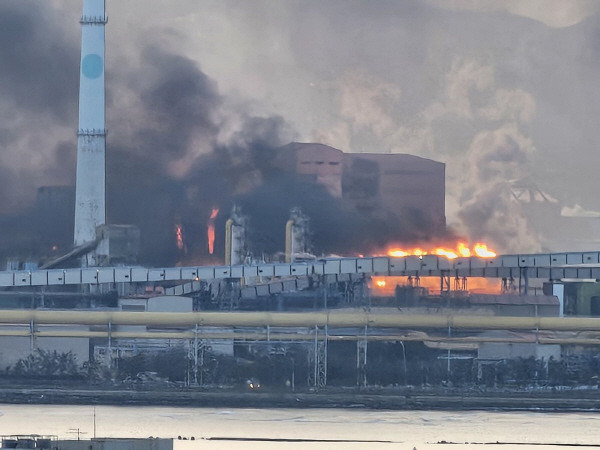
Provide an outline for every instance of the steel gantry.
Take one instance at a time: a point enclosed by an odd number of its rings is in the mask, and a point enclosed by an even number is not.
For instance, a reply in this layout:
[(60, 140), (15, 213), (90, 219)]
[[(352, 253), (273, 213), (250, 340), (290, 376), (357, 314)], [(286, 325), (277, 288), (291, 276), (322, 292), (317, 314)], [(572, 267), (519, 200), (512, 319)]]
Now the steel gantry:
[(600, 252), (582, 252), (518, 255), (503, 255), (491, 258), (465, 257), (450, 259), (438, 255), (409, 256), (397, 258), (383, 256), (352, 258), (328, 258), (298, 263), (263, 263), (248, 265), (181, 267), (161, 268), (125, 267), (103, 267), (0, 272), (0, 287), (72, 285), (114, 283), (137, 283), (171, 281), (193, 282), (203, 280), (215, 280), (233, 278), (272, 277), (299, 277), (311, 275), (350, 275), (354, 274), (386, 276), (406, 276), (416, 280), (422, 277), (479, 277), (524, 280), (524, 273), (526, 279), (545, 279), (550, 280), (573, 279), (600, 279)]

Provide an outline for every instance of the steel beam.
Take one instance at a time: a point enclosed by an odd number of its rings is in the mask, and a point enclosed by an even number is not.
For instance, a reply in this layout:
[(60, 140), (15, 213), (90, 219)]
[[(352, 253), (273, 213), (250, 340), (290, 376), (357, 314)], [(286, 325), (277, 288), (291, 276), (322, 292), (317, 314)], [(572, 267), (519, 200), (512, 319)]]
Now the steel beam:
[(538, 254), (524, 255), (503, 255), (492, 258), (481, 258), (477, 257), (449, 259), (438, 255), (410, 256), (401, 258), (383, 257), (343, 258), (330, 258), (302, 263), (280, 264), (260, 264), (249, 266), (209, 266), (165, 268), (123, 267), (105, 267), (74, 269), (62, 269), (27, 271), (8, 271), (0, 272), (0, 287), (66, 285), (139, 282), (186, 281), (215, 280), (240, 277), (292, 277), (316, 275), (345, 275), (360, 274), (364, 275), (422, 277), (441, 277), (450, 273), (456, 277), (473, 277), (519, 279), (525, 268), (529, 279), (545, 279), (550, 280), (573, 279), (600, 280), (600, 252), (582, 252), (576, 253)]

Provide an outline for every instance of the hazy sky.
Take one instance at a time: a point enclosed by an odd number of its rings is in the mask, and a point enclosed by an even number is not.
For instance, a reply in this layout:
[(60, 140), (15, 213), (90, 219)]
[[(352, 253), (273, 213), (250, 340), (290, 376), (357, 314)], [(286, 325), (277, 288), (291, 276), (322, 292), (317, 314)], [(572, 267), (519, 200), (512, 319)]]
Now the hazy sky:
[[(419, 1), (319, 0), (288, 1), (256, 0), (107, 0), (107, 92), (108, 152), (112, 145), (130, 148), (138, 158), (146, 154), (143, 146), (131, 144), (154, 122), (160, 124), (160, 118), (149, 116), (155, 100), (146, 98), (157, 78), (172, 69), (175, 79), (181, 66), (204, 74), (200, 96), (184, 99), (185, 107), (174, 114), (184, 122), (185, 138), (174, 151), (147, 153), (163, 162), (173, 180), (184, 177), (198, 155), (240, 138), (240, 130), (248, 127), (248, 118), (278, 119), (277, 140), (325, 143), (348, 152), (387, 152), (410, 153), (447, 163), (447, 222), (466, 234), (492, 238), (505, 251), (532, 251), (541, 249), (536, 231), (523, 222), (519, 205), (510, 201), (509, 182), (519, 179), (531, 180), (566, 206), (600, 211), (600, 196), (596, 195), (600, 153), (596, 148), (600, 139), (600, 2), (592, 0), (423, 0)], [(0, 212), (15, 211), (33, 200), (38, 185), (74, 182), (81, 0), (1, 0), (0, 7)], [(203, 114), (186, 121), (198, 101)]]

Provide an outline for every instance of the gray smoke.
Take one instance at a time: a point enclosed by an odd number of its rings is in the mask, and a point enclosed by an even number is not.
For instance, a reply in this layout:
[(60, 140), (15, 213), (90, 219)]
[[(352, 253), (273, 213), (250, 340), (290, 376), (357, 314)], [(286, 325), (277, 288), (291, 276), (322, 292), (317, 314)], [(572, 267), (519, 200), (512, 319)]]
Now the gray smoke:
[(513, 123), (488, 132), (481, 132), (475, 137), (468, 150), (468, 163), (463, 170), (464, 178), (460, 185), (461, 191), (460, 202), (461, 208), (458, 215), (466, 229), (467, 234), (472, 240), (490, 243), (496, 248), (501, 248), (505, 252), (523, 253), (541, 251), (539, 235), (526, 219), (522, 209), (523, 205), (515, 199), (512, 193), (512, 183), (526, 178), (535, 149), (531, 141), (521, 133), (517, 125)]
[[(78, 43), (68, 39), (58, 25), (57, 12), (44, 3), (36, 4), (36, 12), (32, 15), (32, 2), (16, 0), (5, 0), (0, 5), (0, 62), (2, 69), (0, 73), (0, 92), (4, 104), (8, 103), (17, 108), (12, 112), (19, 114), (26, 112), (40, 113), (56, 117), (57, 123), (71, 120), (77, 108), (73, 103), (73, 99), (77, 92), (78, 74), (73, 68), (78, 66)], [(13, 129), (12, 138), (17, 138)], [(7, 129), (1, 135), (6, 136)]]
[[(233, 202), (244, 202), (247, 208), (271, 207), (253, 217), (258, 242), (267, 241), (272, 231), (264, 217), (278, 210), (276, 221), (281, 221), (296, 194), (323, 199), (320, 210), (333, 212), (332, 217), (315, 210), (316, 239), (350, 241), (371, 228), (377, 230), (365, 245), (388, 239), (416, 239), (410, 223), (388, 231), (385, 219), (377, 224), (340, 213), (334, 200), (306, 190), (301, 180), (283, 178), (268, 162), (279, 146), (292, 140), (322, 142), (344, 150), (410, 153), (447, 162), (449, 223), (473, 239), (492, 240), (503, 252), (538, 248), (539, 239), (530, 223), (522, 222), (522, 206), (510, 200), (511, 181), (532, 178), (558, 198), (570, 197), (587, 209), (600, 209), (595, 192), (595, 168), (600, 162), (594, 143), (600, 138), (596, 120), (600, 103), (598, 45), (599, 27), (594, 7), (583, 5), (565, 12), (556, 1), (540, 11), (496, 1), (485, 7), (479, 2), (386, 2), (346, 1), (274, 3), (260, 0), (250, 3), (228, 0), (216, 4), (185, 0), (176, 4), (144, 1), (109, 2), (111, 18), (108, 57), (108, 214), (111, 222), (138, 223), (143, 227), (145, 259), (152, 262), (182, 258), (173, 247), (173, 222), (183, 222), (189, 255), (204, 252), (206, 219), (215, 204), (222, 208), (216, 224), (220, 228)], [(29, 230), (30, 208), (39, 185), (72, 184), (74, 178), (79, 46), (79, 2), (38, 2), (31, 0), (4, 0), (0, 6), (0, 211), (18, 217), (2, 222), (3, 229)], [(69, 242), (72, 225), (66, 217), (64, 242)], [(32, 230), (35, 239), (43, 241), (42, 230)], [(270, 190), (280, 191), (282, 195), (272, 199)]]
[[(264, 0), (248, 5), (233, 0), (224, 3), (212, 15), (206, 10), (198, 11), (188, 27), (211, 27), (215, 15), (222, 15), (222, 31), (204, 35), (209, 47), (227, 48), (245, 56), (240, 63), (233, 57), (231, 65), (219, 64), (222, 60), (199, 45), (190, 50), (213, 58), (212, 72), (250, 98), (259, 99), (267, 112), (276, 109), (294, 124), (303, 141), (317, 141), (352, 152), (372, 151), (409, 153), (447, 162), (449, 222), (466, 235), (482, 224), (465, 222), (471, 215), (460, 211), (471, 208), (473, 199), (490, 200), (487, 183), (481, 185), (479, 195), (466, 160), (479, 134), (513, 127), (516, 134), (530, 139), (536, 151), (528, 151), (519, 175), (570, 206), (577, 201), (588, 209), (599, 209), (594, 170), (600, 163), (594, 143), (600, 139), (597, 123), (600, 101), (597, 79), (600, 75), (598, 2), (546, 2), (541, 9), (537, 2), (417, 1), (393, 2), (341, 1), (315, 2), (290, 2), (271, 9)], [(539, 247), (536, 222), (524, 224), (531, 231), (520, 236), (523, 240), (511, 240), (517, 231), (486, 220), (484, 234), (499, 243), (511, 241), (511, 246), (497, 251), (526, 251)], [(519, 211), (510, 206), (510, 190), (500, 190), (509, 196), (495, 199), (501, 209)], [(225, 11), (234, 7), (237, 15), (229, 19)], [(511, 183), (510, 177), (493, 181)], [(554, 251), (562, 244), (554, 241)], [(497, 169), (500, 178), (505, 169)]]
[[(130, 223), (140, 226), (142, 233), (141, 262), (162, 266), (180, 261), (207, 262), (206, 222), (212, 209), (219, 206), (221, 213), (217, 219), (217, 255), (222, 254), (224, 223), (233, 204), (240, 204), (250, 219), (255, 254), (272, 253), (283, 249), (285, 223), (293, 206), (301, 206), (313, 218), (314, 244), (319, 251), (340, 253), (382, 246), (387, 238), (407, 237), (398, 224), (386, 230), (384, 221), (376, 221), (342, 210), (339, 200), (332, 198), (325, 189), (311, 184), (291, 173), (283, 173), (272, 164), (279, 148), (293, 138), (294, 132), (281, 116), (257, 117), (240, 107), (232, 115), (227, 100), (218, 91), (216, 84), (191, 59), (173, 53), (157, 45), (148, 45), (142, 52), (144, 78), (138, 77), (142, 68), (136, 65), (120, 66), (113, 70), (108, 80), (109, 134), (107, 153), (108, 223)], [(71, 240), (72, 218), (71, 210), (42, 208), (38, 205), (33, 210), (27, 209), (6, 225), (5, 229), (17, 229), (24, 223), (39, 223), (45, 226), (22, 228), (24, 239), (4, 246), (4, 253), (34, 254), (36, 246), (43, 250), (57, 243), (65, 249)], [(60, 142), (53, 152), (55, 169), (75, 171), (75, 143)], [(185, 250), (175, 246), (175, 225), (183, 227)], [(45, 78), (46, 90), (62, 83), (60, 76)], [(72, 107), (65, 98), (55, 108)], [(55, 117), (68, 121), (67, 113)], [(13, 78), (11, 84), (19, 84), (18, 76)], [(28, 181), (35, 187), (35, 176)], [(77, 65), (64, 60), (63, 65)], [(38, 101), (53, 102), (50, 98)]]
[(20, 211), (34, 199), (36, 184), (52, 184), (71, 183), (74, 178), (71, 164), (75, 160), (65, 148), (73, 148), (77, 110), (78, 62), (78, 43), (69, 38), (71, 33), (64, 29), (60, 14), (45, 2), (7, 0), (0, 3), (0, 209), (0, 213), (13, 214)]

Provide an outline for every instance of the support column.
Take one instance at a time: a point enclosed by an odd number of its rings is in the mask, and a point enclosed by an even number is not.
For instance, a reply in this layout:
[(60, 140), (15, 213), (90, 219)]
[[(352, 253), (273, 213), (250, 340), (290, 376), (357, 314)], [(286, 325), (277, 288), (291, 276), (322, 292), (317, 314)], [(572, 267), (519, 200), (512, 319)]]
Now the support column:
[(414, 277), (412, 276), (408, 276), (407, 281), (408, 285), (411, 287), (420, 287), (420, 279), (419, 275), (415, 275)]
[(508, 293), (513, 294), (516, 290), (515, 282), (514, 278), (510, 277), (511, 278), (502, 278), (501, 293)]
[(440, 280), (440, 294), (449, 293), (450, 293), (451, 288), (450, 287), (450, 275), (448, 271), (441, 271)]
[(113, 367), (112, 366), (112, 325), (110, 321), (108, 323), (108, 346), (109, 368)]
[(368, 329), (369, 328), (365, 327), (364, 336), (364, 340), (357, 340), (357, 387), (367, 387), (367, 356), (368, 344), (367, 337)]
[[(451, 353), (450, 346), (447, 351), (447, 379), (448, 383), (450, 381), (451, 369)], [(448, 338), (451, 338), (451, 326), (449, 323), (448, 328), (448, 333), (447, 331)]]
[(35, 325), (33, 320), (31, 320), (30, 323), (30, 351), (33, 352), (35, 348)]
[(309, 365), (308, 376), (308, 385), (318, 389), (326, 386), (327, 380), (327, 343), (328, 335), (327, 329), (325, 326), (323, 338), (319, 338), (319, 330), (318, 326), (315, 326), (315, 337), (312, 349), (308, 351), (308, 361)]
[(328, 329), (326, 324), (324, 330), (324, 335), (323, 339), (319, 344), (317, 349), (319, 358), (318, 359), (318, 377), (317, 379), (319, 388), (325, 387), (327, 383), (327, 373), (328, 351)]
[(194, 355), (193, 379), (194, 386), (198, 386), (198, 324), (196, 324), (194, 330), (194, 341), (193, 345)]
[(199, 385), (202, 386), (204, 385), (204, 375), (205, 369), (204, 365), (205, 353), (206, 348), (204, 339), (199, 342), (198, 352), (199, 356), (198, 363), (200, 370), (200, 376)]
[(529, 284), (528, 269), (527, 267), (522, 267), (519, 271), (520, 275), (519, 280), (519, 295), (528, 295)]
[(467, 290), (467, 277), (460, 277), (457, 275), (454, 279), (454, 290), (457, 291), (461, 291), (466, 292)]

